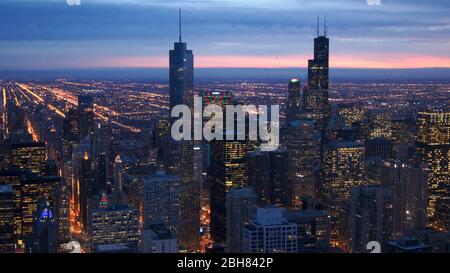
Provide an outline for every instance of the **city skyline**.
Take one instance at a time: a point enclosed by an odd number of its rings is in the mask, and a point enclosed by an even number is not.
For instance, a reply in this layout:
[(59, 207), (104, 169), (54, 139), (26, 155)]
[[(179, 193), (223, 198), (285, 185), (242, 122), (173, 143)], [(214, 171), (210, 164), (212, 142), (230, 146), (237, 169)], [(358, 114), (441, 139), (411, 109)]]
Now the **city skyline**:
[[(0, 253), (178, 253), (177, 269), (188, 267), (219, 267), (207, 253), (217, 253), (223, 264), (244, 268), (259, 267), (258, 262), (280, 262), (280, 256), (255, 256), (261, 253), (450, 253), (450, 81), (446, 74), (450, 68), (414, 69), (434, 64), (433, 57), (446, 62), (448, 38), (433, 36), (448, 26), (437, 15), (447, 4), (436, 0), (431, 5), (415, 3), (407, 11), (412, 17), (422, 10), (435, 11), (434, 16), (416, 19), (421, 27), (433, 28), (428, 21), (440, 22), (439, 28), (422, 37), (427, 43), (407, 41), (408, 29), (392, 23), (383, 9), (390, 6), (390, 15), (401, 17), (406, 0), (374, 7), (366, 0), (363, 5), (379, 10), (374, 18), (354, 7), (358, 0), (345, 0), (338, 4), (329, 0), (309, 1), (280, 0), (279, 7), (273, 8), (273, 1), (199, 0), (178, 1), (82, 0), (80, 6), (72, 6), (58, 0), (34, 1), (8, 1), (4, 4), (12, 9), (0, 20), (14, 21), (14, 10), (23, 18), (34, 7), (36, 16), (18, 26), (8, 25), (0, 34), (0, 53), (18, 64), (26, 60), (29, 70), (0, 71)], [(375, 63), (365, 62), (370, 68), (358, 69), (359, 79), (334, 81), (334, 71), (349, 71), (331, 60), (346, 51), (354, 61), (365, 38), (355, 32), (351, 40), (343, 40), (338, 32), (351, 26), (331, 20), (336, 12), (345, 12), (354, 12), (353, 25), (377, 18), (381, 27), (396, 28), (396, 40), (387, 31), (377, 34), (384, 38), (364, 49), (366, 56), (390, 65), (391, 79), (371, 80), (370, 71), (377, 71)], [(154, 82), (155, 74), (149, 73), (140, 80), (133, 79), (135, 66), (94, 67), (104, 57), (116, 65), (114, 58), (125, 58), (125, 65), (135, 65), (126, 52), (132, 52), (138, 60), (157, 56), (135, 50), (144, 43), (156, 53), (169, 36), (172, 41), (163, 47), (168, 67), (140, 67), (140, 73), (163, 70), (167, 77)], [(301, 4), (308, 6), (306, 19), (313, 15), (314, 35), (308, 36), (307, 59), (289, 52), (303, 51), (302, 43), (292, 42), (303, 36), (285, 26), (293, 26), (289, 13), (301, 10)], [(52, 68), (55, 63), (71, 65), (67, 60), (83, 61), (85, 52), (93, 53), (88, 58), (90, 67), (71, 67), (88, 74), (77, 78), (57, 77), (70, 70)], [(272, 54), (281, 48), (297, 67), (277, 67), (290, 73), (276, 74), (277, 68), (265, 66), (259, 61), (274, 57), (282, 65), (282, 56)], [(197, 72), (215, 68), (215, 74), (228, 69), (240, 74), (239, 80), (226, 73), (220, 80), (210, 80)], [(137, 39), (149, 22), (158, 22), (156, 28), (158, 42)], [(122, 76), (121, 80), (102, 79), (97, 73), (109, 68)], [(217, 37), (231, 38), (243, 43), (211, 47)], [(211, 57), (226, 66), (216, 68), (202, 66), (201, 58)], [(145, 22), (135, 12), (145, 13), (151, 10), (159, 15)], [(67, 22), (78, 17), (83, 20), (47, 28), (41, 26), (60, 20)], [(43, 4), (53, 16), (43, 19), (39, 4)], [(205, 253), (201, 259), (189, 259), (184, 253)], [(418, 51), (424, 59), (401, 59)], [(26, 71), (32, 78), (18, 79), (13, 74)], [(330, 14), (316, 16), (325, 3)], [(412, 68), (394, 70), (396, 61)], [(270, 76), (256, 80), (255, 69)], [(228, 256), (239, 252), (257, 259)], [(76, 47), (87, 41), (92, 42), (90, 49)], [(292, 35), (292, 40), (277, 36), (277, 32)], [(118, 51), (111, 50), (121, 38), (123, 43)], [(20, 39), (15, 32), (16, 28), (26, 29)], [(260, 40), (256, 31), (264, 31), (267, 39)], [(69, 43), (64, 53), (56, 44)], [(268, 17), (251, 17), (254, 10)], [(106, 25), (99, 27), (98, 22), (110, 18)], [(52, 79), (38, 78), (50, 72)], [(237, 11), (230, 19), (226, 13), (232, 10)], [(216, 25), (210, 21), (220, 20), (225, 25)], [(228, 68), (222, 58), (234, 63)], [(412, 25), (419, 36), (422, 28)], [(284, 12), (286, 21), (277, 18)], [(238, 18), (245, 26), (233, 23)], [(210, 27), (216, 32), (201, 32)], [(420, 70), (430, 74), (419, 77)], [(13, 8), (28, 6), (19, 12)], [(25, 50), (21, 45), (34, 46)], [(47, 48), (45, 42), (56, 46)], [(226, 27), (234, 30), (231, 36)], [(392, 54), (394, 59), (384, 62)]]

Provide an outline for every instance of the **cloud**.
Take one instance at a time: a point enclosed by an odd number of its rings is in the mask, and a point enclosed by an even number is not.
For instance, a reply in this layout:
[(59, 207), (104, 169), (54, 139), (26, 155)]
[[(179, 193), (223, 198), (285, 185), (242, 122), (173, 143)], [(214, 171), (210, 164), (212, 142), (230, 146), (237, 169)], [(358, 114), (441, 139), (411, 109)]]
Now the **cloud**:
[[(177, 38), (177, 7), (183, 7), (183, 37), (197, 56), (236, 56), (263, 57), (302, 55), (312, 55), (312, 39), (315, 33), (316, 16), (327, 14), (332, 54), (343, 56), (367, 54), (394, 56), (400, 54), (448, 58), (450, 20), (448, 16), (450, 5), (448, 1), (433, 0), (429, 1), (410, 0), (382, 1), (383, 5), (379, 7), (368, 6), (365, 0), (249, 0), (245, 1), (229, 0), (163, 0), (82, 0), (82, 6), (72, 7), (66, 5), (64, 0), (28, 1), (24, 0), (18, 1), (5, 0), (0, 3), (0, 56), (4, 61), (0, 65), (6, 67), (27, 61), (36, 63), (40, 60), (66, 60), (68, 66), (73, 65), (70, 59), (89, 58), (93, 65), (125, 56), (136, 58), (155, 56), (165, 57), (171, 45)], [(237, 66), (245, 65), (244, 57)]]

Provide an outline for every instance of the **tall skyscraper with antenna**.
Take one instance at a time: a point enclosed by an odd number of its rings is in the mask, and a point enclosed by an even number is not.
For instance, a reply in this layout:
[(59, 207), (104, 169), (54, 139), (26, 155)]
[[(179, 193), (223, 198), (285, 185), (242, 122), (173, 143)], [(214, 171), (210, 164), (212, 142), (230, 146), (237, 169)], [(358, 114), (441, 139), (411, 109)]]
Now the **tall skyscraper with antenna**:
[(170, 106), (171, 108), (179, 104), (185, 104), (190, 105), (190, 100), (191, 102), (194, 86), (194, 56), (192, 50), (188, 50), (186, 42), (182, 42), (182, 38), (181, 9), (179, 10), (179, 41), (174, 44), (174, 49), (170, 51), (170, 73), (169, 77), (170, 85)]
[[(175, 161), (175, 167), (172, 174), (177, 175), (180, 179), (180, 195), (179, 218), (178, 241), (180, 250), (193, 251), (198, 250), (199, 243), (200, 217), (200, 205), (201, 201), (200, 192), (200, 181), (194, 180), (193, 147), (193, 141), (184, 140), (176, 142), (172, 139), (174, 145), (171, 145)], [(194, 74), (194, 57), (192, 51), (187, 49), (187, 44), (182, 41), (182, 33), (181, 8), (179, 14), (179, 41), (174, 44), (174, 49), (170, 51), (170, 74), (169, 78), (170, 100), (170, 108), (183, 103), (193, 108)]]
[(327, 36), (327, 32), (326, 17), (324, 20), (323, 34), (321, 36), (320, 25), (320, 21), (318, 16), (317, 23), (317, 36), (314, 40), (314, 57), (315, 58), (308, 60), (308, 81), (307, 85), (304, 89), (303, 95), (304, 115), (306, 119), (313, 121), (320, 135), (320, 148), (319, 152), (320, 158), (320, 173), (322, 173), (319, 188), (322, 188), (327, 182), (325, 179), (325, 166), (327, 166), (325, 155), (327, 145), (326, 130), (327, 125), (331, 117), (331, 107), (328, 100), (329, 94), (329, 40)]
[(319, 17), (317, 23), (317, 36), (314, 40), (314, 58), (308, 61), (308, 83), (304, 93), (304, 108), (308, 117), (315, 120), (320, 129), (324, 129), (331, 115), (331, 109), (328, 101), (329, 83), (329, 40), (327, 36), (327, 32), (326, 17), (324, 20), (324, 26), (323, 35), (320, 34), (320, 28)]

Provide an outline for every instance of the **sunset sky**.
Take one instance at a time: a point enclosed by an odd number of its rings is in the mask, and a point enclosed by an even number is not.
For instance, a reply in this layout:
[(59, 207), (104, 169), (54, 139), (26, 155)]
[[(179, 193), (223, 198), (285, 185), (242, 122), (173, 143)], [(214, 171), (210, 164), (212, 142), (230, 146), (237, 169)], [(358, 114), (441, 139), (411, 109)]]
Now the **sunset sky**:
[(305, 67), (312, 55), (317, 16), (327, 16), (331, 53), (331, 66), (337, 68), (407, 68), (450, 67), (450, 0), (382, 0), (382, 6), (369, 6), (365, 0), (160, 0), (81, 0), (81, 6), (68, 6), (65, 0), (0, 0), (0, 70), (96, 68), (111, 67), (168, 67), (168, 51), (178, 37), (177, 23), (178, 7), (183, 8), (183, 39), (194, 52), (196, 67), (278, 68)]

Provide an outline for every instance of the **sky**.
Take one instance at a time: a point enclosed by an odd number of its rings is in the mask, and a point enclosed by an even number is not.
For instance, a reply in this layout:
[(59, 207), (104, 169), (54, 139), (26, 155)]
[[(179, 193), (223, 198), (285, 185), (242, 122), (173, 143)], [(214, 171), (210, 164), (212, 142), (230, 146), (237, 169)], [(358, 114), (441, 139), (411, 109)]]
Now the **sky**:
[(81, 0), (81, 6), (68, 6), (65, 0), (0, 0), (0, 70), (84, 69), (99, 68), (162, 68), (168, 66), (168, 51), (178, 39), (178, 8), (183, 8), (183, 39), (195, 53), (195, 66), (199, 68), (282, 68), (305, 67), (308, 59), (312, 57), (317, 17), (327, 17), (331, 53), (330, 64), (332, 68), (420, 68), (439, 67), (450, 68), (450, 0), (381, 0), (381, 6), (369, 5), (366, 0)]

